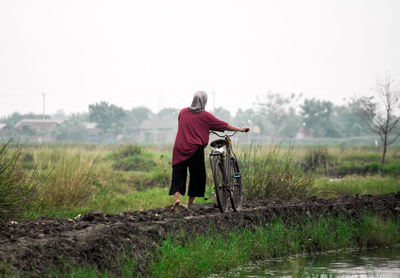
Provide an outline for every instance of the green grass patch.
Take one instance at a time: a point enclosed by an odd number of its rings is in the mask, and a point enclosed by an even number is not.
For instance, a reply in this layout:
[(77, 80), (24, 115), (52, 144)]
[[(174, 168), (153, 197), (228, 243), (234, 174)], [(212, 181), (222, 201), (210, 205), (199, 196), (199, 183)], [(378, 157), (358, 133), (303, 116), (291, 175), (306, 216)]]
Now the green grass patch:
[[(55, 208), (54, 207), (44, 208), (40, 208), (36, 210), (32, 209), (25, 214), (25, 218), (34, 219), (40, 216), (60, 218), (74, 218), (79, 214), (83, 214), (91, 212), (110, 213), (116, 213), (141, 210), (153, 209), (173, 205), (173, 196), (168, 195), (170, 189), (164, 188), (152, 188), (145, 191), (141, 191), (133, 190), (127, 193), (109, 192), (103, 192), (99, 194), (84, 205), (78, 206), (67, 206)], [(201, 198), (195, 198), (195, 204), (199, 204), (209, 202)], [(181, 196), (180, 200), (184, 203), (188, 202), (188, 196)]]
[[(282, 220), (276, 219), (267, 224), (247, 229), (242, 229), (234, 231), (216, 232), (193, 236), (184, 240), (169, 235), (155, 251), (147, 262), (149, 266), (145, 277), (174, 277), (178, 278), (193, 277), (205, 277), (210, 274), (224, 272), (255, 261), (291, 257), (295, 255), (305, 255), (320, 252), (333, 251), (342, 252), (351, 248), (361, 249), (375, 247), (387, 247), (391, 248), (400, 243), (400, 232), (398, 228), (400, 224), (400, 220), (384, 220), (372, 215), (366, 215), (359, 219), (349, 219), (344, 217), (315, 219), (307, 219), (300, 223), (285, 224)], [(78, 266), (59, 271), (51, 277), (135, 277), (135, 262), (123, 255), (116, 274), (115, 269), (111, 271), (99, 270), (92, 267)], [(299, 269), (295, 269), (293, 273), (312, 275), (318, 275), (310, 277), (319, 277), (321, 273), (317, 271), (311, 272), (304, 267)]]
[(129, 251), (129, 247), (120, 257), (110, 258), (110, 260), (107, 264), (102, 266), (102, 269), (95, 268), (91, 266), (85, 265), (78, 265), (71, 263), (65, 263), (61, 269), (53, 271), (49, 271), (45, 277), (50, 278), (59, 278), (63, 277), (74, 278), (98, 278), (117, 277), (121, 277), (128, 278), (137, 277), (135, 272), (137, 268), (137, 263), (130, 258)]
[[(7, 146), (1, 155), (0, 167), (7, 167), (7, 176), (2, 171), (0, 179), (4, 181), (1, 186), (9, 185), (0, 190), (0, 202), (7, 211), (13, 210), (15, 214), (7, 212), (8, 219), (19, 220), (23, 214), (30, 219), (41, 216), (71, 217), (78, 214), (92, 211), (112, 213), (117, 213), (128, 210), (146, 209), (169, 205), (172, 199), (167, 193), (171, 180), (171, 146), (163, 145), (144, 145), (126, 144), (94, 145), (76, 144), (60, 145), (42, 144), (24, 145), (22, 151), (19, 146), (12, 144)], [(258, 199), (287, 199), (296, 198), (300, 199), (315, 195), (322, 197), (335, 196), (342, 194), (374, 194), (398, 191), (398, 181), (394, 178), (400, 170), (400, 153), (398, 147), (389, 148), (387, 164), (383, 166), (379, 163), (380, 149), (375, 147), (351, 146), (318, 146), (310, 147), (286, 145), (264, 146), (234, 146), (243, 175), (242, 181), (245, 200)], [(327, 179), (319, 178), (314, 182), (315, 173), (319, 171), (323, 174), (338, 173), (341, 168), (344, 173), (378, 173), (385, 177), (347, 177), (339, 182), (331, 182)], [(207, 184), (208, 196), (213, 187), (212, 175), (206, 158)], [(317, 165), (315, 171), (305, 171), (300, 164), (307, 155), (311, 165)], [(123, 163), (124, 159), (133, 159), (125, 166), (115, 167), (116, 163)], [(11, 209), (12, 204), (19, 204), (18, 209)], [(29, 181), (34, 172), (36, 177)], [(141, 162), (148, 166), (141, 167)]]
[(324, 177), (320, 177), (315, 180), (314, 185), (315, 191), (317, 196), (325, 198), (332, 197), (336, 197), (345, 194), (370, 194), (372, 195), (389, 193), (396, 192), (400, 191), (400, 181), (397, 177), (389, 176), (384, 176), (377, 175), (373, 176), (347, 176), (343, 178), (337, 179), (333, 179)]
[(380, 173), (381, 174), (397, 176), (400, 175), (400, 152), (398, 146), (390, 146), (387, 153), (385, 165), (381, 165), (382, 149), (379, 147), (355, 146), (310, 146), (306, 147), (296, 146), (296, 156), (304, 169), (309, 170), (321, 175), (338, 176), (357, 174), (363, 175)]
[(301, 224), (295, 224), (287, 226), (279, 219), (253, 230), (247, 230), (195, 236), (183, 243), (174, 238), (169, 237), (158, 250), (157, 254), (150, 268), (149, 277), (191, 277), (195, 274), (200, 277), (213, 273), (222, 272), (254, 260), (269, 259), (280, 257), (285, 257), (297, 254), (304, 254), (350, 248), (381, 247), (385, 246), (392, 247), (400, 242), (400, 232), (398, 231), (399, 221), (384, 221), (373, 216), (366, 216), (359, 221), (349, 220), (343, 218), (314, 220), (308, 220)]
[(153, 153), (144, 150), (141, 146), (133, 144), (123, 144), (109, 154), (107, 155), (107, 159), (113, 160), (112, 164), (113, 168), (117, 170), (130, 171), (150, 171), (155, 164), (153, 156)]

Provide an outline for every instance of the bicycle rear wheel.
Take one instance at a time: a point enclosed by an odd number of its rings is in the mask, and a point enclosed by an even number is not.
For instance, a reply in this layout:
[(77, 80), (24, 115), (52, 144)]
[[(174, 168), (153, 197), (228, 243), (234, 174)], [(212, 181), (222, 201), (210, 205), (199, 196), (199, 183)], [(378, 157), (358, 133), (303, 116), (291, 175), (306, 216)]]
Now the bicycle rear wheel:
[(228, 200), (229, 196), (225, 186), (226, 182), (226, 178), (225, 169), (224, 163), (218, 157), (213, 165), (213, 174), (214, 184), (217, 202), (219, 208), (221, 212), (226, 212), (228, 209)]
[(230, 176), (232, 187), (230, 196), (232, 209), (235, 211), (239, 211), (242, 207), (243, 199), (242, 189), (241, 178), (241, 172), (240, 172), (237, 160), (235, 158), (231, 158), (230, 165), (231, 163), (230, 167), (231, 171)]

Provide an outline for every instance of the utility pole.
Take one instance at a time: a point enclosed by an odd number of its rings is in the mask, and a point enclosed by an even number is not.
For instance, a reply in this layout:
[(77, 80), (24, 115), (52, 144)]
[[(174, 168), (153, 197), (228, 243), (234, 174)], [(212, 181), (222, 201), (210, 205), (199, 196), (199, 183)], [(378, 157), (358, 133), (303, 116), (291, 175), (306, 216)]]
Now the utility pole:
[(212, 94), (213, 100), (213, 114), (215, 111), (215, 93), (213, 90)]
[(45, 94), (43, 91), (42, 95), (43, 105), (42, 115), (42, 119), (44, 119), (45, 109)]

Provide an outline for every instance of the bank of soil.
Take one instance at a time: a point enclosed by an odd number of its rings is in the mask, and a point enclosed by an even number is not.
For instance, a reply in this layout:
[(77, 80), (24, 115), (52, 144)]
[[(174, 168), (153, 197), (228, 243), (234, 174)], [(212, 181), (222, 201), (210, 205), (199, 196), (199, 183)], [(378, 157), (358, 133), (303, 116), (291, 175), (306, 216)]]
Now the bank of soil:
[(169, 235), (184, 239), (195, 233), (247, 227), (251, 227), (265, 223), (276, 217), (280, 217), (285, 221), (296, 221), (300, 219), (345, 215), (356, 218), (370, 212), (385, 218), (400, 218), (400, 192), (388, 194), (371, 196), (367, 195), (344, 196), (333, 199), (319, 199), (315, 198), (299, 201), (252, 202), (245, 205), (242, 211), (222, 213), (212, 204), (196, 205), (190, 212), (182, 207), (176, 212), (171, 212), (170, 207), (141, 211), (110, 214), (91, 213), (72, 219), (61, 219), (41, 218), (34, 221), (17, 223), (12, 221), (2, 224), (0, 228), (0, 275), (6, 273), (15, 273), (30, 277), (41, 277), (50, 270), (58, 269), (67, 263), (82, 265), (88, 265), (118, 273), (118, 268), (113, 259), (120, 256), (122, 252), (128, 252), (133, 259), (138, 262), (137, 269), (138, 274), (146, 273), (148, 258), (160, 243)]

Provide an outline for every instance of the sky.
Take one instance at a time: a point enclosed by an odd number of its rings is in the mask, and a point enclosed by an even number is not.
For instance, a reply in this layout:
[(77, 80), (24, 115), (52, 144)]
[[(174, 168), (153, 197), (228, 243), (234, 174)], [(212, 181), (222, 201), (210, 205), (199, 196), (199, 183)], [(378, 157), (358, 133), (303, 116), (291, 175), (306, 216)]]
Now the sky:
[(400, 77), (400, 0), (205, 0), (199, 1), (187, 0), (0, 0), (0, 117), (16, 112), (42, 114), (44, 108), (46, 115), (61, 109), (68, 114), (88, 111), (88, 105), (103, 101), (128, 109), (139, 106), (146, 106), (156, 112), (165, 107), (183, 108), (190, 105), (194, 92), (204, 89), (209, 95), (208, 110), (221, 106), (231, 111), (250, 108), (269, 91), (285, 95), (302, 93), (304, 97), (328, 100), (338, 104), (356, 95), (368, 95), (376, 81), (389, 73), (398, 81)]

